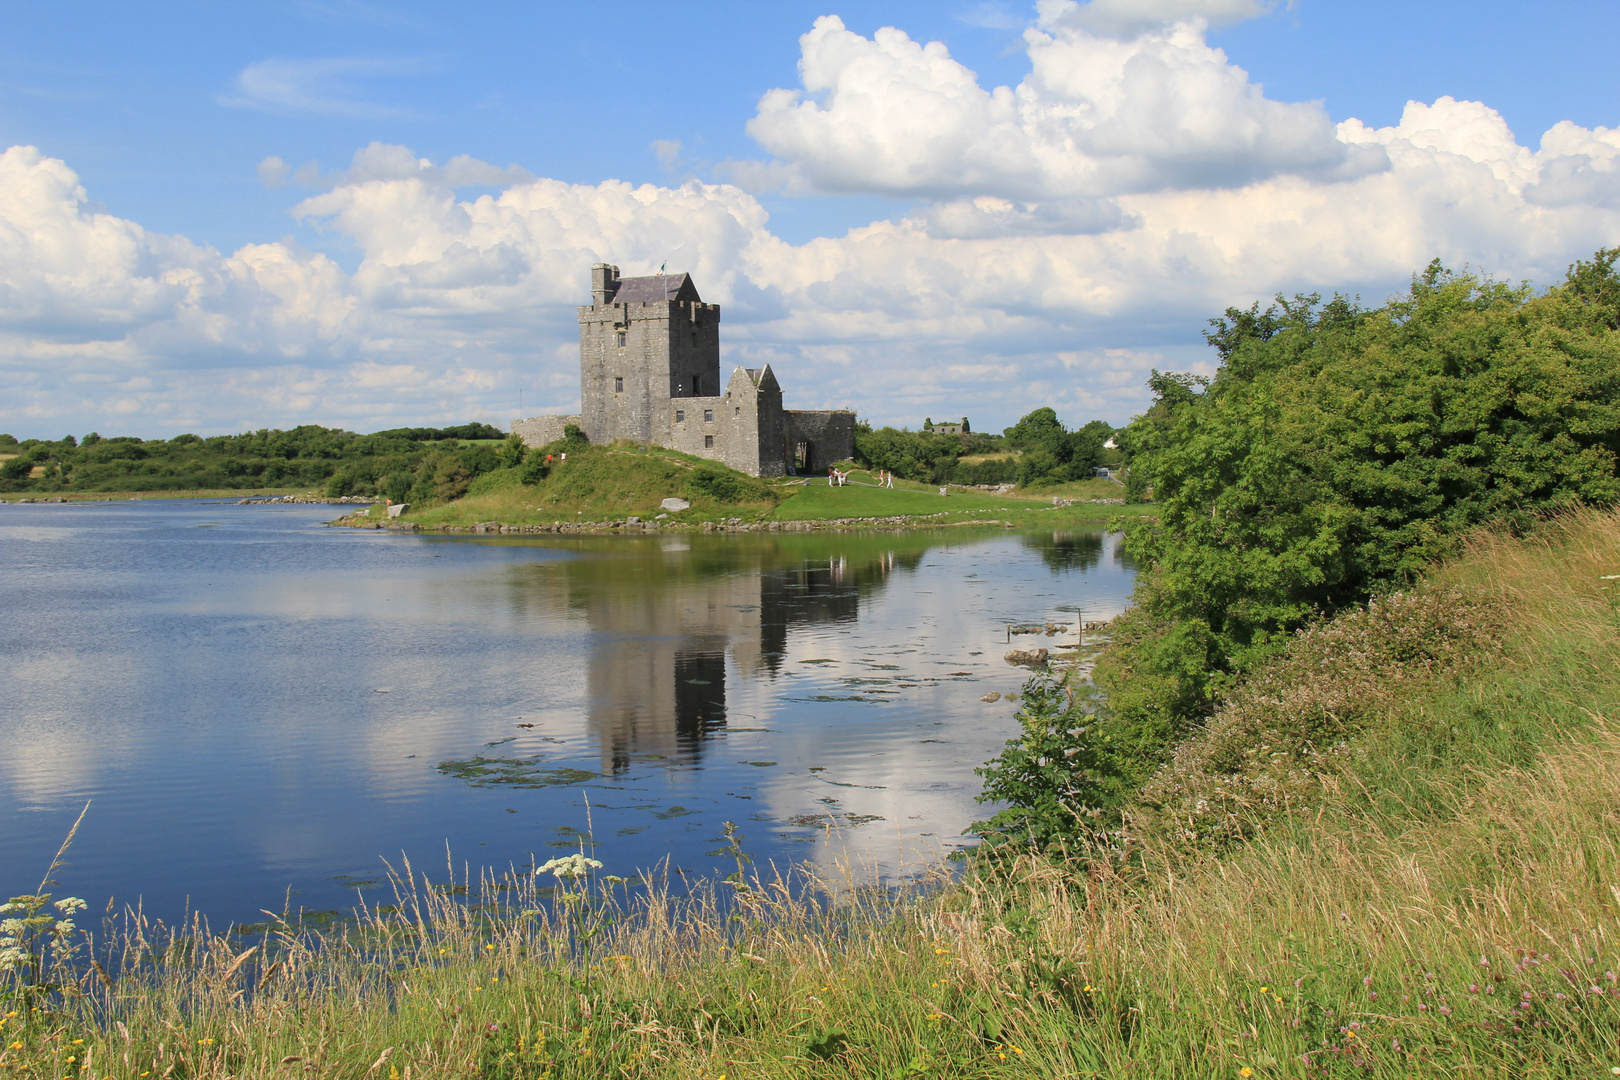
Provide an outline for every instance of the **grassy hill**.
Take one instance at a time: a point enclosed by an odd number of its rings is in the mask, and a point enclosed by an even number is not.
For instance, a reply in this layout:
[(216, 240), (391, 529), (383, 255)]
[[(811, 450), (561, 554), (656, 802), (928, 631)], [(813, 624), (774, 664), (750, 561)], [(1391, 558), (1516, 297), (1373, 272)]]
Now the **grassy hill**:
[[(269, 1076), (301, 1062), (331, 1077), (1019, 1077), (1599, 1077), (1620, 1066), (1620, 728), (1613, 718), (1620, 706), (1620, 515), (1587, 511), (1565, 515), (1524, 539), (1486, 532), (1404, 598), (1357, 609), (1299, 638), (1193, 738), (1126, 828), (1093, 837), (1067, 859), (1014, 856), (893, 893), (847, 879), (739, 877), (689, 902), (615, 879), (518, 876), (455, 887), (402, 882), (398, 908), (376, 908), (357, 930), (243, 941), (190, 929), (165, 951), (161, 933), (145, 924), (108, 980), (72, 968), (43, 974), (76, 990), (8, 1017), (0, 1064), (9, 1076), (60, 1076), (93, 1062), (95, 1075)], [(1225, 781), (1226, 805), (1181, 816), (1175, 790), (1208, 798)], [(1248, 822), (1205, 843), (1204, 831), (1229, 812)]]
[[(473, 480), (461, 498), (409, 509), (404, 518), (425, 527), (462, 526), (493, 520), (508, 525), (544, 525), (559, 521), (595, 522), (636, 516), (648, 521), (662, 513), (660, 502), (674, 495), (692, 502), (689, 510), (670, 512), (664, 520), (671, 525), (727, 519), (749, 522), (824, 521), (846, 518), (920, 517), (943, 523), (988, 520), (1052, 524), (1100, 523), (1117, 513), (1140, 514), (1147, 508), (1101, 505), (1054, 508), (1052, 494), (997, 496), (954, 487), (942, 498), (938, 486), (898, 480), (894, 489), (879, 488), (873, 475), (857, 470), (845, 486), (831, 487), (821, 477), (766, 480), (752, 478), (709, 461), (656, 446), (619, 444), (571, 448), (566, 461), (556, 460), (543, 480), (525, 484), (521, 466), (494, 470)], [(356, 516), (356, 520), (374, 520), (382, 510)], [(1103, 481), (1105, 494), (1117, 494), (1118, 487)], [(1089, 490), (1077, 497), (1095, 497)]]

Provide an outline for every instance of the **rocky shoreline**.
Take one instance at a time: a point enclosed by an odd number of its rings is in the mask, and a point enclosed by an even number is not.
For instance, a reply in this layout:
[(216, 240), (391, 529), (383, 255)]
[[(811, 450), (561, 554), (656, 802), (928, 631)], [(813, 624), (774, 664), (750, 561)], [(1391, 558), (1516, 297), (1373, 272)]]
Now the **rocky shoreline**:
[(329, 523), (334, 526), (408, 532), (521, 535), (552, 534), (653, 534), (667, 532), (730, 533), (797, 532), (973, 526), (1017, 528), (1017, 523), (1000, 519), (943, 522), (936, 520), (950, 515), (942, 512), (937, 514), (839, 518), (816, 520), (748, 521), (738, 518), (698, 522), (679, 522), (646, 520), (633, 516), (622, 519), (586, 522), (560, 522), (514, 525), (493, 521), (464, 525), (427, 526), (416, 522), (353, 516), (340, 518)]
[(313, 496), (286, 495), (282, 496), (249, 496), (237, 500), (237, 505), (272, 504), (346, 504), (373, 505), (381, 500), (377, 497), (365, 496), (318, 497)]

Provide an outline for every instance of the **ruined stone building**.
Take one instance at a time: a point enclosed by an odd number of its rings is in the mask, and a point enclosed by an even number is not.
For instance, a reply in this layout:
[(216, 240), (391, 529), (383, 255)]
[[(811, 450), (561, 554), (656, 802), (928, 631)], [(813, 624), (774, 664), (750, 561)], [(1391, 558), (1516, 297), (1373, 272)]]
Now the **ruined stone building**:
[(719, 340), (720, 307), (703, 303), (688, 273), (621, 279), (617, 267), (599, 263), (592, 268), (592, 304), (579, 307), (582, 414), (575, 416), (541, 416), (514, 421), (510, 429), (532, 447), (560, 439), (567, 424), (576, 424), (593, 444), (623, 439), (655, 444), (719, 462), (753, 476), (779, 476), (796, 471), (818, 473), (854, 454), (854, 414), (846, 410), (812, 411), (784, 410), (780, 387), (769, 365), (756, 369), (735, 368), (722, 385)]

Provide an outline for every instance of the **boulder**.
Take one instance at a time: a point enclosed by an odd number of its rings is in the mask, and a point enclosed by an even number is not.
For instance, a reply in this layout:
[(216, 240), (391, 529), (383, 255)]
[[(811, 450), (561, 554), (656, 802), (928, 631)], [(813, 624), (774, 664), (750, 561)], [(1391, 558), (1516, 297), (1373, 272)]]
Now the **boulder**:
[(979, 699), (981, 702), (992, 703), (999, 701), (1002, 696), (999, 692), (993, 691), (984, 695)]
[(1045, 666), (1049, 659), (1049, 651), (1045, 648), (1036, 648), (1032, 649), (1018, 649), (1007, 652), (1004, 657), (1007, 663), (1016, 666), (1025, 666), (1036, 667)]
[(386, 509), (387, 516), (390, 518), (397, 518), (408, 509), (410, 504), (406, 503), (390, 504)]
[(671, 512), (677, 512), (690, 508), (691, 505), (689, 501), (678, 497), (670, 497), (663, 500), (660, 505), (663, 510)]

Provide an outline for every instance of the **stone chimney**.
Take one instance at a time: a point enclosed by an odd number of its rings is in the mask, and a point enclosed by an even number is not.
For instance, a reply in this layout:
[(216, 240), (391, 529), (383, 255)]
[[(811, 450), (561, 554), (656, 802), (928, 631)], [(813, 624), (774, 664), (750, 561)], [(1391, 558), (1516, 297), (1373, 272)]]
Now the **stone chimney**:
[(603, 263), (599, 263), (592, 266), (592, 292), (594, 305), (604, 305), (610, 302), (617, 289), (620, 274), (617, 266)]

